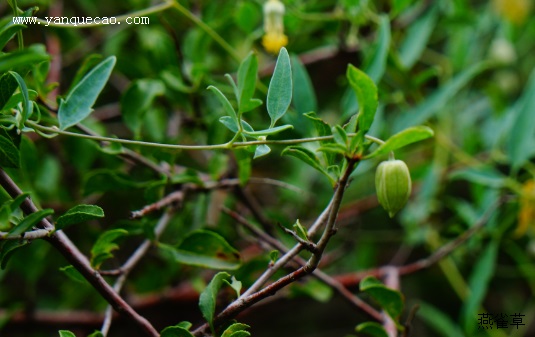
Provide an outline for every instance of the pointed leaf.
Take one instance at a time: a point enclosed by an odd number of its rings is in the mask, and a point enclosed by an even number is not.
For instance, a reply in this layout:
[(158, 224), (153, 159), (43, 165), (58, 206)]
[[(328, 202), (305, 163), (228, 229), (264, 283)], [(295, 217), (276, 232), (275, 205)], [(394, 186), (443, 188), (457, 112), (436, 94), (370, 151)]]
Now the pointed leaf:
[(180, 326), (172, 326), (166, 328), (161, 332), (160, 337), (194, 337), (192, 333), (188, 331), (188, 329), (184, 327)]
[(85, 205), (81, 204), (83, 205), (78, 205), (70, 209), (64, 214), (59, 217), (56, 221), (56, 229), (63, 229), (67, 226), (74, 224), (88, 221), (93, 219), (100, 218), (104, 217), (104, 213), (102, 209), (98, 206), (92, 205)]
[(62, 337), (76, 337), (76, 335), (70, 331), (64, 330), (59, 330), (58, 333), (59, 331), (59, 336)]
[(292, 97), (292, 78), (290, 60), (287, 50), (284, 47), (280, 50), (274, 72), (269, 85), (267, 97), (267, 108), (271, 121), (270, 127), (274, 126), (277, 120), (281, 118), (286, 112), (290, 104)]
[(240, 65), (238, 72), (238, 92), (239, 112), (242, 113), (250, 110), (250, 102), (253, 97), (256, 85), (258, 66), (258, 61), (255, 53), (250, 53), (243, 61)]
[[(237, 124), (236, 124), (234, 119), (230, 116), (223, 116), (219, 118), (219, 121), (231, 131), (235, 133), (238, 131)], [(241, 120), (242, 128), (244, 131), (249, 132), (254, 132), (254, 131), (250, 124), (243, 120)]]
[(60, 129), (64, 130), (84, 120), (92, 111), (92, 107), (96, 101), (100, 93), (108, 80), (116, 61), (115, 57), (111, 56), (100, 63), (88, 73), (84, 77), (72, 90), (65, 99), (61, 99), (58, 112), (58, 116)]
[(0, 241), (0, 269), (5, 269), (8, 261), (16, 250), (30, 243), (28, 240), (7, 240), (3, 241)]
[(233, 336), (233, 334), (240, 331), (244, 331), (250, 327), (248, 325), (240, 323), (235, 323), (231, 325), (222, 333), (221, 337), (229, 337)]
[(224, 238), (215, 232), (204, 230), (197, 230), (187, 235), (181, 243), (177, 247), (161, 244), (159, 246), (162, 250), (169, 253), (178, 263), (214, 269), (223, 269), (230, 270), (239, 268), (241, 263), (240, 260), (239, 252), (232, 247)]
[(222, 285), (224, 280), (230, 278), (230, 274), (223, 272), (219, 272), (212, 278), (211, 282), (207, 285), (206, 289), (202, 292), (199, 298), (199, 306), (203, 316), (207, 321), (211, 328), (214, 332), (213, 321), (216, 307), (217, 295)]
[(216, 96), (222, 105), (224, 109), (226, 114), (231, 117), (233, 122), (237, 130), (238, 122), (238, 118), (236, 113), (234, 109), (229, 101), (226, 97), (219, 89), (214, 86), (210, 86), (206, 89), (210, 90), (215, 93)]
[(319, 161), (317, 157), (313, 152), (306, 148), (299, 146), (291, 146), (286, 148), (282, 151), (281, 155), (287, 155), (295, 157), (306, 163), (308, 165), (314, 168), (328, 177), (332, 184), (336, 183), (334, 180), (322, 166)]
[(366, 334), (373, 337), (388, 337), (388, 335), (382, 325), (378, 323), (374, 322), (366, 322), (360, 324), (355, 328), (356, 332), (358, 332)]
[(275, 127), (268, 129), (256, 131), (245, 131), (244, 129), (244, 134), (249, 135), (247, 136), (257, 137), (262, 136), (273, 135), (289, 129), (293, 129), (292, 125), (286, 124), (288, 125), (284, 125)]
[(404, 130), (394, 135), (388, 139), (385, 143), (381, 145), (374, 151), (368, 155), (364, 157), (365, 159), (372, 158), (379, 155), (383, 155), (395, 150), (403, 147), (412, 143), (432, 137), (434, 134), (433, 130), (428, 127), (424, 126), (415, 126)]
[(94, 268), (98, 269), (103, 262), (109, 258), (113, 257), (112, 251), (119, 249), (119, 247), (114, 241), (123, 236), (129, 235), (127, 230), (121, 229), (115, 229), (113, 230), (109, 230), (101, 234), (93, 246), (91, 250), (91, 264)]
[(236, 293), (238, 298), (241, 294), (242, 282), (237, 280), (233, 275), (230, 282), (228, 280), (224, 280)]
[(255, 159), (261, 157), (270, 153), (271, 152), (271, 148), (267, 145), (263, 144), (256, 146), (255, 153), (253, 159)]
[(43, 209), (45, 210), (40, 210), (36, 212), (32, 213), (26, 217), (14, 228), (10, 232), (11, 234), (16, 235), (20, 235), (35, 226), (43, 219), (48, 216), (52, 215), (55, 212), (51, 209)]
[(25, 82), (23, 78), (16, 72), (11, 71), (8, 73), (12, 75), (19, 87), (20, 92), (22, 96), (22, 117), (20, 121), (18, 127), (20, 131), (24, 128), (24, 124), (31, 114), (33, 104), (30, 100), (28, 90)]
[[(358, 126), (359, 130), (365, 133), (369, 130), (373, 122), (378, 104), (378, 99), (377, 88), (374, 82), (363, 72), (350, 64), (348, 67), (346, 75), (352, 88), (356, 95), (359, 105)], [(352, 132), (355, 130), (349, 130)]]
[(89, 335), (87, 336), (90, 337), (104, 337), (104, 335), (99, 331), (95, 331)]
[(67, 265), (69, 266), (62, 267), (58, 269), (63, 272), (67, 277), (76, 282), (83, 284), (88, 284), (88, 283), (84, 276), (77, 270), (71, 265)]

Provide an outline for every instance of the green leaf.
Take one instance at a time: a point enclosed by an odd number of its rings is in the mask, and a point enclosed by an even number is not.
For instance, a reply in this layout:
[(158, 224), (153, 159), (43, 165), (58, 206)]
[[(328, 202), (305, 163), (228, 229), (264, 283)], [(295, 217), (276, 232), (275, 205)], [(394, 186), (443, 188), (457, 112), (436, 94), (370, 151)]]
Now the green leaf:
[(131, 84), (121, 98), (121, 113), (124, 122), (133, 133), (138, 137), (143, 125), (145, 115), (150, 109), (154, 101), (158, 96), (162, 96), (165, 92), (165, 87), (161, 81), (153, 79), (140, 79), (132, 82)]
[[(377, 88), (373, 81), (363, 72), (350, 64), (348, 67), (346, 75), (352, 88), (356, 95), (359, 105), (358, 125), (359, 131), (366, 133), (370, 128), (373, 122), (378, 104), (378, 99)], [(355, 130), (350, 130), (348, 131), (352, 132)]]
[(56, 229), (60, 230), (70, 225), (88, 221), (93, 219), (100, 218), (104, 217), (104, 213), (102, 209), (98, 206), (92, 205), (87, 205), (81, 204), (74, 207), (70, 209), (64, 214), (59, 217), (56, 221)]
[(104, 337), (104, 335), (99, 331), (95, 331), (89, 335), (87, 336), (90, 337)]
[(213, 269), (220, 269), (231, 270), (239, 268), (241, 264), (239, 252), (232, 247), (224, 238), (217, 233), (205, 230), (199, 230), (189, 233), (177, 247), (162, 244), (158, 245), (165, 251), (171, 254), (176, 262), (184, 264)]
[(7, 168), (20, 168), (20, 154), (19, 149), (15, 146), (10, 138), (6, 138), (3, 134), (7, 133), (0, 131), (0, 166)]
[[(390, 30), (390, 20), (388, 16), (384, 14), (380, 16), (379, 23), (378, 42), (375, 50), (371, 57), (366, 68), (366, 72), (374, 83), (379, 83), (385, 71), (386, 67), (387, 59), (390, 46), (391, 35)], [(360, 105), (360, 99), (359, 102)]]
[(242, 282), (237, 280), (234, 276), (232, 276), (231, 281), (225, 280), (223, 281), (226, 282), (236, 293), (238, 298), (241, 294), (242, 284)]
[(331, 128), (329, 124), (321, 119), (321, 118), (317, 117), (315, 112), (310, 112), (303, 115), (312, 121), (317, 132), (318, 136), (327, 136), (331, 135)]
[(398, 291), (391, 289), (387, 287), (376, 278), (372, 276), (368, 276), (360, 282), (360, 290), (365, 292), (375, 299), (378, 303), (389, 315), (395, 322), (403, 311), (404, 303), (403, 295)]
[(274, 263), (278, 260), (280, 253), (278, 250), (273, 250), (269, 252), (269, 258), (272, 263)]
[(396, 134), (391, 137), (383, 144), (379, 146), (376, 150), (364, 157), (366, 159), (372, 158), (379, 155), (383, 155), (395, 150), (403, 147), (412, 143), (432, 137), (434, 134), (433, 130), (428, 127), (424, 126), (415, 126), (404, 130)]
[(291, 59), (293, 87), (293, 105), (298, 113), (301, 114), (307, 113), (313, 111), (317, 111), (317, 100), (311, 80), (305, 68), (297, 56), (292, 55)]
[(334, 180), (329, 174), (322, 166), (318, 158), (313, 152), (308, 149), (301, 146), (289, 146), (282, 151), (281, 155), (287, 155), (292, 156), (299, 159), (304, 162), (308, 165), (314, 168), (328, 177), (332, 184), (336, 183)]
[(14, 93), (17, 88), (18, 84), (18, 83), (11, 73), (7, 72), (9, 73), (4, 73), (0, 78), (0, 109), (1, 111)]
[(251, 101), (253, 97), (255, 90), (257, 78), (258, 65), (258, 61), (255, 53), (251, 52), (241, 63), (238, 72), (238, 92), (239, 112), (242, 113), (252, 110), (256, 107), (255, 103)]
[(20, 248), (30, 243), (28, 240), (7, 240), (3, 241), (0, 241), (0, 267), (2, 270), (6, 268), (7, 263), (15, 251)]
[(128, 231), (121, 229), (116, 229), (112, 230), (109, 230), (101, 234), (93, 246), (91, 250), (91, 266), (99, 270), (101, 264), (106, 260), (113, 257), (112, 251), (119, 249), (119, 247), (114, 241), (121, 237), (128, 235)]
[(377, 337), (388, 337), (388, 335), (381, 324), (374, 322), (366, 322), (360, 324), (355, 328), (356, 332), (358, 332), (366, 334), (370, 336)]
[(68, 91), (71, 91), (89, 71), (98, 65), (98, 63), (102, 61), (103, 57), (102, 55), (98, 54), (90, 54), (89, 56), (85, 57), (82, 63), (79, 68), (78, 68), (74, 77), (72, 80)]
[(535, 131), (535, 115), (533, 112), (535, 108), (535, 70), (533, 70), (522, 96), (515, 105), (513, 111), (508, 111), (515, 114), (513, 125), (509, 133), (509, 139), (507, 145), (507, 150), (511, 164), (514, 170), (518, 170), (527, 160), (535, 154), (532, 144), (533, 144)]
[(10, 70), (19, 69), (25, 68), (36, 64), (49, 59), (49, 56), (46, 52), (44, 46), (40, 45), (32, 45), (32, 46), (21, 50), (17, 50), (13, 52), (1, 55), (0, 56), (0, 73), (4, 73)]
[(302, 239), (306, 241), (308, 241), (308, 234), (306, 229), (301, 225), (299, 220), (297, 220), (293, 227), (294, 232)]
[(230, 337), (247, 337), (251, 336), (250, 332), (241, 330), (241, 331), (234, 332)]
[(343, 147), (347, 146), (348, 142), (348, 137), (345, 131), (341, 126), (337, 125), (336, 124), (333, 128), (332, 126), (332, 133), (334, 137), (334, 140), (340, 145), (345, 146)]
[(72, 90), (65, 99), (61, 99), (59, 104), (58, 117), (60, 129), (64, 130), (84, 120), (92, 111), (92, 107), (96, 101), (100, 93), (104, 87), (111, 73), (116, 61), (116, 57), (110, 56), (100, 63), (88, 73), (84, 77)]
[(59, 330), (58, 333), (59, 331), (59, 336), (62, 337), (75, 337), (77, 336), (73, 333), (67, 330)]
[(89, 335), (87, 336), (90, 337), (104, 337), (104, 335), (99, 331), (95, 331)]
[(214, 86), (211, 85), (206, 89), (210, 90), (215, 93), (216, 96), (222, 105), (224, 109), (226, 114), (231, 118), (232, 118), (232, 121), (235, 126), (236, 130), (238, 129), (238, 117), (234, 109), (231, 104), (227, 98), (219, 89)]
[(26, 26), (21, 24), (14, 24), (12, 19), (7, 26), (2, 27), (2, 29), (0, 32), (0, 50), (4, 49), (5, 45), (14, 37), (17, 32), (25, 28), (26, 28)]
[(254, 157), (253, 155), (253, 159), (255, 159), (261, 157), (270, 153), (271, 152), (271, 148), (267, 145), (265, 144), (261, 144), (256, 147)]
[(223, 281), (231, 277), (229, 273), (223, 272), (218, 272), (212, 279), (205, 289), (201, 294), (199, 298), (199, 306), (203, 316), (209, 324), (213, 333), (214, 331), (213, 321), (215, 313), (217, 297), (217, 294), (223, 284)]
[(161, 331), (160, 337), (194, 337), (192, 333), (188, 331), (188, 329), (182, 326), (173, 326), (165, 328), (162, 332)]
[(425, 48), (436, 25), (438, 11), (436, 6), (432, 6), (426, 13), (417, 19), (414, 23), (410, 25), (407, 31), (406, 36), (401, 45), (399, 53), (400, 61), (405, 68), (410, 69), (420, 57)]
[(435, 91), (424, 101), (412, 109), (403, 113), (400, 118), (396, 121), (394, 129), (396, 131), (402, 130), (414, 125), (421, 124), (431, 117), (446, 105), (449, 100), (463, 87), (476, 76), (490, 67), (490, 63), (485, 62), (481, 62), (458, 74), (439, 89)]
[(31, 114), (33, 104), (30, 100), (28, 90), (25, 82), (23, 78), (16, 72), (10, 71), (9, 74), (11, 74), (17, 83), (22, 97), (22, 117), (19, 122), (18, 127), (20, 131), (24, 128), (24, 124)]
[(288, 125), (284, 125), (275, 127), (268, 129), (257, 131), (245, 131), (244, 129), (244, 134), (250, 136), (255, 137), (271, 135), (276, 134), (289, 129), (292, 129), (293, 127), (292, 125), (286, 124)]
[(51, 209), (43, 209), (45, 210), (40, 210), (36, 212), (32, 213), (26, 217), (14, 228), (9, 233), (15, 235), (20, 235), (25, 232), (29, 230), (36, 225), (43, 219), (48, 216), (53, 214), (55, 212)]
[[(250, 326), (240, 323), (235, 323), (231, 325), (222, 333), (221, 337), (230, 337), (234, 335), (234, 334), (238, 332), (242, 332), (249, 333), (246, 331), (244, 331), (250, 327)], [(243, 335), (245, 336), (249, 336), (250, 334), (248, 335)]]
[(71, 265), (67, 265), (69, 266), (62, 267), (58, 269), (63, 272), (72, 280), (76, 282), (84, 284), (88, 284), (88, 282), (82, 274)]
[[(223, 116), (219, 118), (219, 121), (231, 131), (235, 133), (238, 131), (237, 125), (232, 117), (228, 116)], [(243, 131), (250, 132), (254, 132), (254, 130), (250, 124), (243, 120), (241, 120), (242, 127)]]
[(269, 85), (267, 97), (267, 107), (268, 113), (271, 119), (270, 129), (274, 126), (277, 120), (281, 118), (286, 112), (290, 104), (292, 97), (292, 75), (290, 61), (288, 53), (286, 49), (282, 47), (279, 53), (274, 72)]
[(468, 285), (471, 292), (462, 307), (461, 313), (464, 329), (467, 335), (474, 335), (477, 321), (474, 319), (480, 309), (486, 294), (490, 282), (495, 271), (498, 253), (499, 241), (495, 239), (496, 240), (491, 241), (479, 257), (472, 271), (468, 280)]
[(429, 304), (424, 302), (419, 302), (420, 307), (417, 312), (417, 316), (421, 319), (426, 322), (428, 326), (434, 330), (436, 334), (445, 337), (452, 337), (465, 336), (461, 330), (457, 324), (447, 315), (438, 309), (433, 306)]
[(463, 179), (476, 184), (479, 184), (495, 188), (499, 188), (505, 186), (506, 184), (507, 177), (493, 167), (491, 166), (482, 166), (480, 167), (471, 167), (454, 171), (449, 175), (449, 179)]

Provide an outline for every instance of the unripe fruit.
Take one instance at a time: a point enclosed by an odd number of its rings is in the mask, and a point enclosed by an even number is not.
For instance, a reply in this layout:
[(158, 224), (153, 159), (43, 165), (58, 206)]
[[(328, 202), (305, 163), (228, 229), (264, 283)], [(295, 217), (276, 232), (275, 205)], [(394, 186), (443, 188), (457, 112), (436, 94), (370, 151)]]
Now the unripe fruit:
[(389, 160), (381, 163), (377, 168), (375, 178), (376, 189), (378, 200), (381, 205), (388, 213), (391, 218), (405, 205), (411, 193), (411, 179), (409, 170), (406, 164), (400, 160)]

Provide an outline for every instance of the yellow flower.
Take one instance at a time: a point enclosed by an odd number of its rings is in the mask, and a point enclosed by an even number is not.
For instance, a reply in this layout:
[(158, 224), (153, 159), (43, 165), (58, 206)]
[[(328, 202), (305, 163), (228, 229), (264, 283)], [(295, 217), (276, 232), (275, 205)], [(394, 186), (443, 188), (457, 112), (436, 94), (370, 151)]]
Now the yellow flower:
[(283, 18), (285, 10), (284, 4), (278, 0), (268, 0), (264, 5), (263, 9), (264, 19), (264, 28), (265, 34), (262, 39), (262, 44), (267, 52), (277, 54), (281, 48), (287, 45), (288, 39), (284, 32), (284, 27)]
[(495, 11), (503, 17), (511, 22), (516, 24), (520, 24), (524, 23), (529, 14), (532, 4), (532, 0), (494, 0), (493, 3)]
[(525, 234), (528, 229), (535, 230), (535, 180), (527, 180), (523, 185), (522, 190), (523, 192), (520, 198), (520, 207), (518, 215), (518, 225), (515, 231), (514, 235), (519, 237)]

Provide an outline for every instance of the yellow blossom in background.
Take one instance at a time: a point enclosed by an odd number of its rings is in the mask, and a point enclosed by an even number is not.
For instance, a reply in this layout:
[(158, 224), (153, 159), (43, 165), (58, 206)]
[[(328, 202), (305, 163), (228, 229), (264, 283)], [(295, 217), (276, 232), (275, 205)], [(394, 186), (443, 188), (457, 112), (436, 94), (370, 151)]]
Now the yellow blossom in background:
[(265, 34), (262, 39), (262, 44), (267, 52), (277, 54), (281, 48), (287, 45), (288, 39), (284, 32), (284, 27), (283, 18), (285, 10), (284, 4), (278, 0), (268, 0), (264, 5), (263, 9), (264, 19), (264, 28)]
[(523, 185), (522, 190), (523, 192), (520, 198), (520, 207), (518, 217), (518, 225), (516, 229), (514, 234), (518, 237), (524, 235), (528, 229), (535, 230), (535, 180), (527, 180)]
[(494, 0), (493, 3), (495, 11), (500, 15), (509, 21), (516, 24), (521, 24), (525, 22), (529, 15), (533, 0)]

